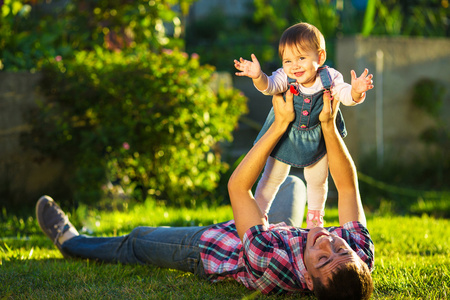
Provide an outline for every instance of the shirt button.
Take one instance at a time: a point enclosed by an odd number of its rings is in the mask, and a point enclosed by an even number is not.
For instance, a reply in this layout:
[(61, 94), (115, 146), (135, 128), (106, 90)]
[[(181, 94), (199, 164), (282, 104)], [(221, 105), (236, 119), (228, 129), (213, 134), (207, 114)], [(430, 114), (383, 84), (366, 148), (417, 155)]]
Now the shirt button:
[(308, 98), (305, 98), (304, 101), (305, 103), (309, 103), (312, 101)]
[(302, 112), (303, 117), (304, 116), (308, 116), (309, 114), (309, 112), (305, 110)]

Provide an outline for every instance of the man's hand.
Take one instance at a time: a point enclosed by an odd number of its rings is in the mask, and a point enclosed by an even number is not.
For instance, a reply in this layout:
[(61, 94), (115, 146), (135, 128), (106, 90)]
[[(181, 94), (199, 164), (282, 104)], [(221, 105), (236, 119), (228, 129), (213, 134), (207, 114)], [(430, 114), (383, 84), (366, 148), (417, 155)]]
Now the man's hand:
[(251, 57), (252, 61), (246, 60), (241, 57), (239, 61), (235, 59), (234, 61), (234, 65), (237, 70), (242, 71), (234, 73), (238, 76), (245, 76), (249, 77), (253, 79), (258, 79), (262, 74), (260, 63), (254, 54), (251, 54)]
[(285, 130), (289, 124), (295, 119), (295, 113), (293, 103), (293, 95), (290, 91), (286, 91), (286, 100), (285, 102), (281, 94), (275, 95), (273, 96), (272, 101), (275, 117), (275, 122), (274, 120), (275, 125), (281, 125)]
[(332, 97), (331, 93), (329, 90), (325, 90), (323, 97), (323, 108), (320, 114), (319, 115), (319, 119), (322, 125), (333, 125), (334, 127), (336, 117), (340, 102), (336, 100)]
[(364, 93), (369, 90), (373, 88), (373, 76), (372, 74), (368, 74), (369, 72), (367, 68), (366, 68), (359, 78), (358, 76), (357, 78), (355, 71), (353, 69), (351, 72), (351, 82), (352, 88), (351, 93), (354, 101), (359, 102), (361, 101), (364, 96)]

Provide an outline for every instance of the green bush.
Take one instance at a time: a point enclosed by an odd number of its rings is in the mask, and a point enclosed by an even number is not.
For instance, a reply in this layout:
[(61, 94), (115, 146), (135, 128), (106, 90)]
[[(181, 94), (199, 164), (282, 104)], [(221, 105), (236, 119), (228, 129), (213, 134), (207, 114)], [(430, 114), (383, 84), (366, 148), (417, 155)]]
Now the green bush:
[(65, 19), (56, 19), (52, 16), (42, 14), (37, 17), (37, 10), (33, 9), (32, 5), (24, 3), (26, 1), (12, 0), (6, 0), (0, 2), (0, 70), (7, 70), (11, 71), (26, 70), (35, 71), (38, 67), (40, 63), (48, 57), (54, 57), (58, 55), (63, 55), (66, 57), (71, 54), (73, 50), (71, 50), (63, 36), (67, 23)]
[(89, 51), (99, 46), (105, 49), (116, 49), (133, 48), (139, 45), (144, 44), (154, 49), (169, 48), (184, 48), (181, 19), (188, 13), (189, 7), (195, 0), (139, 0), (131, 1), (113, 0), (54, 1), (50, 0), (5, 0), (0, 2), (0, 70), (7, 70), (11, 71), (24, 70), (38, 71), (45, 61), (58, 56), (73, 57), (77, 51)]
[(78, 52), (74, 61), (55, 60), (46, 65), (43, 71), (42, 91), (47, 100), (34, 115), (33, 147), (65, 161), (70, 179), (69, 183), (74, 199), (85, 203), (98, 200), (105, 192), (105, 183), (112, 182), (121, 186), (127, 194), (141, 201), (150, 196), (178, 205), (190, 205), (213, 196), (221, 173), (227, 169), (227, 165), (221, 161), (217, 142), (232, 139), (232, 132), (241, 114), (246, 112), (246, 98), (235, 89), (220, 87), (216, 93), (209, 86), (214, 75), (213, 67), (200, 65), (197, 56), (189, 57), (186, 53), (170, 50), (157, 54), (137, 46), (133, 51), (111, 52), (99, 49), (91, 52)]

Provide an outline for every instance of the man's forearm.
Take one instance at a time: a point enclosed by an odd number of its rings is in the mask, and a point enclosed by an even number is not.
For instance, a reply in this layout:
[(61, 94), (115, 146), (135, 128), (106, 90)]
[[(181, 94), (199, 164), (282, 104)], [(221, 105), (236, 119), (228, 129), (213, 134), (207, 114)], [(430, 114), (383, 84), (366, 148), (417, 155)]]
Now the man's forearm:
[(293, 120), (295, 116), (293, 108), (293, 98), (292, 94), (287, 94), (285, 102), (281, 95), (274, 95), (272, 101), (275, 114), (275, 120), (268, 130), (247, 154), (233, 173), (228, 183), (228, 189), (237, 231), (242, 240), (245, 233), (250, 227), (268, 223), (255, 200), (252, 194), (251, 190), (263, 168), (270, 154)]
[(283, 126), (273, 123), (271, 127), (268, 130), (247, 154), (233, 173), (232, 177), (230, 179), (231, 182), (236, 182), (239, 186), (239, 190), (251, 190), (266, 162), (268, 157), (279, 140), (286, 130), (287, 126)]
[(251, 227), (260, 224), (265, 224), (267, 221), (263, 213), (256, 202), (252, 194), (251, 190), (263, 168), (268, 157), (286, 129), (278, 126), (274, 123), (263, 136), (252, 148), (247, 154), (233, 173), (228, 183), (228, 188), (232, 209), (238, 234), (242, 240), (246, 231)]
[(327, 123), (322, 125), (322, 129), (325, 141), (329, 163), (330, 173), (340, 176), (332, 176), (337, 187), (342, 189), (347, 188), (353, 189), (356, 176), (356, 170), (354, 163), (348, 150), (335, 125), (333, 124)]
[(349, 152), (335, 125), (334, 119), (333, 122), (322, 123), (322, 129), (324, 136), (329, 164), (330, 172), (332, 176), (338, 192), (338, 198), (339, 216), (340, 224), (342, 225), (350, 221), (358, 221), (365, 225), (366, 223), (365, 217), (361, 202), (357, 178), (356, 168)]

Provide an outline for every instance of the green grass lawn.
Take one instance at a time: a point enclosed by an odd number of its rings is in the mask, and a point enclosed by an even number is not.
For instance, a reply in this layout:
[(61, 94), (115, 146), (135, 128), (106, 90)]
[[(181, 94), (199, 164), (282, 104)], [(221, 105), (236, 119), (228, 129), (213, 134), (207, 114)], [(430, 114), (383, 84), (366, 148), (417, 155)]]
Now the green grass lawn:
[[(85, 260), (64, 260), (59, 252), (39, 229), (34, 216), (22, 217), (9, 216), (3, 209), (2, 216), (0, 247), (0, 299), (168, 299), (297, 299), (301, 296), (305, 299), (314, 299), (311, 295), (265, 296), (247, 289), (233, 281), (229, 281), (212, 284), (191, 274), (149, 266), (135, 266), (115, 264), (103, 264)], [(450, 295), (450, 239), (446, 229), (450, 226), (449, 219), (438, 219), (426, 216), (396, 216), (388, 213), (382, 214), (368, 214), (368, 227), (376, 246), (375, 263), (376, 267), (373, 274), (375, 285), (374, 299), (448, 299)], [(71, 214), (78, 229), (99, 236), (109, 236), (125, 234), (136, 226), (143, 225), (156, 226), (162, 225), (177, 226), (204, 225), (227, 220), (232, 218), (231, 208), (227, 206), (211, 209), (202, 207), (195, 210), (166, 208), (150, 202), (138, 205), (117, 205), (111, 210), (98, 210), (81, 207)], [(337, 225), (338, 216), (337, 209), (328, 209), (325, 218), (327, 226)]]

